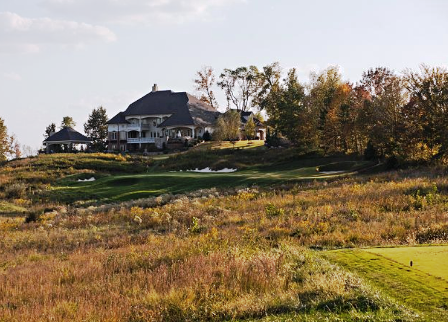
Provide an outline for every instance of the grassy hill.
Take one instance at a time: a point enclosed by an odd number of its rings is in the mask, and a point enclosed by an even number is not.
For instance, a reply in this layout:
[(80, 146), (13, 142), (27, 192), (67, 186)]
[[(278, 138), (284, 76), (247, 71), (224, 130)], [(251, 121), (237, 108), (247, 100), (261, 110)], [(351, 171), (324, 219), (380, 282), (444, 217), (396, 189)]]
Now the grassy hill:
[[(393, 253), (391, 246), (447, 243), (448, 221), (448, 182), (445, 168), (421, 169), (381, 173), (357, 174), (362, 170), (374, 166), (354, 158), (299, 154), (297, 150), (268, 149), (247, 143), (236, 148), (210, 144), (198, 147), (187, 153), (146, 157), (97, 154), (53, 155), (8, 162), (0, 167), (0, 321), (46, 321), (50, 320), (97, 321), (369, 321), (445, 321), (443, 301), (447, 297), (442, 289), (437, 293), (442, 280), (434, 265), (420, 266), (420, 260), (431, 258), (434, 248), (413, 253), (417, 267), (408, 275), (405, 259), (412, 251)], [(232, 173), (191, 173), (184, 170), (209, 166), (213, 168), (236, 167), (239, 171)], [(418, 280), (425, 277), (428, 287), (419, 288)], [(438, 258), (442, 266), (446, 264), (446, 255)], [(78, 182), (93, 177), (96, 181)]]

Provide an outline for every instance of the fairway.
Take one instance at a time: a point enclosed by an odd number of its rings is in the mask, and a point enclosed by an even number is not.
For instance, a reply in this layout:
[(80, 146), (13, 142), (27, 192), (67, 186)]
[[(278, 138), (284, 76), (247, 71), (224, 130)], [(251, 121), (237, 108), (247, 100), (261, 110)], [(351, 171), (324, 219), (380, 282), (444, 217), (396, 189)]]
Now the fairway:
[(420, 247), (407, 247), (385, 248), (379, 248), (369, 249), (366, 251), (373, 253), (386, 257), (386, 258), (405, 265), (409, 266), (411, 259), (413, 263), (413, 268), (448, 281), (448, 246), (424, 246)]
[(281, 169), (275, 166), (271, 166), (259, 168), (255, 167), (231, 173), (199, 173), (182, 171), (176, 172), (156, 171), (140, 174), (116, 175), (104, 176), (93, 182), (78, 182), (76, 177), (68, 177), (59, 182), (58, 186), (52, 189), (52, 199), (67, 202), (78, 200), (122, 201), (156, 196), (167, 193), (178, 194), (201, 189), (239, 187), (266, 186), (299, 182), (304, 180), (327, 179), (345, 175), (371, 164), (370, 162), (360, 162), (351, 162), (352, 167), (344, 171), (333, 174), (321, 173), (316, 168), (322, 164), (307, 166), (299, 166), (295, 163), (284, 164)]

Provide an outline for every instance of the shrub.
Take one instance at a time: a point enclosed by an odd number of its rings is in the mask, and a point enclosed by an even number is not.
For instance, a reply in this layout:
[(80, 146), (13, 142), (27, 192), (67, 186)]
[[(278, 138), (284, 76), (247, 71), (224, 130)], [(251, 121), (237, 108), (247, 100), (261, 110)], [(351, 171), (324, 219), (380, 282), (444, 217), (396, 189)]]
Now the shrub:
[(5, 189), (5, 194), (7, 198), (17, 198), (15, 199), (23, 198), (25, 195), (26, 190), (27, 186), (25, 184), (21, 183), (15, 183), (8, 185)]
[(265, 208), (265, 210), (266, 216), (271, 217), (280, 216), (284, 215), (284, 209), (276, 207), (276, 206), (271, 203), (268, 203)]

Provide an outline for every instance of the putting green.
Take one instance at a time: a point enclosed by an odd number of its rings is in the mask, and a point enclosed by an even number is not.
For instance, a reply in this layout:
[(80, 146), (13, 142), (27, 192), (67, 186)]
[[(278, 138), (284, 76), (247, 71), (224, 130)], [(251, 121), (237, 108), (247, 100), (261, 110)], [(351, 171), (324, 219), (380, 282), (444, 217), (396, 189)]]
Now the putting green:
[(410, 261), (412, 261), (413, 268), (448, 281), (448, 246), (422, 246), (418, 247), (407, 247), (385, 248), (380, 248), (368, 249), (366, 251), (380, 255), (399, 263), (410, 266)]

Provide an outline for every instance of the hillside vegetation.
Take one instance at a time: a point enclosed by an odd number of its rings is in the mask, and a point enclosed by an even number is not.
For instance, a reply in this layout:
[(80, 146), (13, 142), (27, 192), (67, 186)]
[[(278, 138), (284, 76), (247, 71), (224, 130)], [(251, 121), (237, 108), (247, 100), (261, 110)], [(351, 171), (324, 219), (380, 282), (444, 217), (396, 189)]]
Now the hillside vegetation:
[[(149, 181), (159, 176), (180, 174), (170, 172), (177, 160), (180, 168), (187, 163), (186, 156), (148, 158), (107, 155), (54, 155), (9, 162), (0, 168), (1, 191), (2, 197), (0, 223), (0, 321), (200, 321), (205, 320), (328, 321), (430, 321), (435, 317), (415, 302), (400, 298), (380, 285), (364, 281), (372, 276), (355, 270), (359, 275), (348, 272), (353, 268), (338, 258), (325, 255), (330, 249), (387, 245), (410, 245), (446, 242), (448, 230), (448, 181), (445, 168), (411, 170), (359, 175), (345, 175), (366, 166), (353, 159), (351, 166), (341, 165), (347, 174), (321, 175), (316, 167), (328, 166), (331, 171), (339, 171), (334, 166), (343, 159), (301, 156), (292, 150), (285, 150), (281, 158), (270, 157), (271, 150), (252, 158), (245, 159), (245, 153), (255, 153), (256, 149), (227, 150), (220, 158), (229, 163), (244, 160), (245, 171), (280, 178), (260, 185), (218, 185), (233, 174), (216, 176), (215, 186), (198, 190), (193, 178), (178, 176), (178, 182), (187, 181), (196, 188), (123, 199), (110, 202), (111, 194), (100, 202), (88, 202), (72, 193), (69, 204), (58, 198), (78, 182), (73, 178), (90, 178), (93, 174), (98, 181), (79, 183), (84, 187), (107, 184), (114, 181), (142, 177)], [(282, 176), (283, 171), (296, 178), (285, 183)], [(302, 181), (298, 172), (301, 167), (309, 168)], [(309, 177), (312, 167), (315, 176)], [(282, 171), (274, 170), (282, 164)]]

